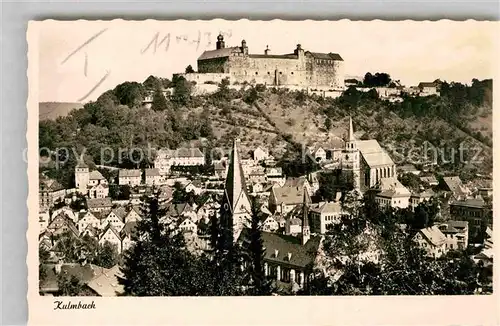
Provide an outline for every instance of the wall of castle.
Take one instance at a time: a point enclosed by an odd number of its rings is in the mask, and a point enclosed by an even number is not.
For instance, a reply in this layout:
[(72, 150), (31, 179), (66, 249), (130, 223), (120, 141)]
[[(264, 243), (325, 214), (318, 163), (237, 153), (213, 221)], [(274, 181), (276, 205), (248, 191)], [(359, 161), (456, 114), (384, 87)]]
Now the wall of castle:
[(325, 85), (334, 88), (334, 89), (343, 88), (344, 83), (343, 72), (343, 61), (335, 61), (310, 58), (309, 61), (310, 69), (312, 73), (312, 79), (309, 80), (311, 87)]
[(246, 56), (242, 57), (230, 57), (229, 64), (230, 68), (230, 72), (234, 80), (240, 83), (244, 81), (272, 85), (276, 84), (281, 85), (306, 85), (306, 69), (304, 57), (294, 58), (287, 58), (263, 55), (258, 57), (251, 57)]
[(231, 75), (228, 73), (189, 73), (187, 74), (179, 74), (179, 75), (184, 77), (187, 81), (195, 81), (197, 85), (204, 84), (208, 82), (220, 83), (223, 79), (227, 78), (231, 79)]
[(229, 72), (228, 58), (226, 57), (222, 57), (224, 58), (216, 58), (210, 59), (200, 60), (197, 62), (198, 70), (199, 73), (225, 73)]

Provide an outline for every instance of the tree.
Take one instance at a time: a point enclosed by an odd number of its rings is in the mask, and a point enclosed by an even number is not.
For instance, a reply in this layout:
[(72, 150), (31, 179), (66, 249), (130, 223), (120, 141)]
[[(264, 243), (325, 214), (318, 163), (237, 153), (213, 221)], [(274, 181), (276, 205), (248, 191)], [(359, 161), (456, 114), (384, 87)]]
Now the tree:
[(192, 86), (184, 77), (180, 76), (181, 77), (174, 78), (172, 82), (173, 84), (174, 92), (173, 90), (172, 101), (174, 103), (178, 106), (185, 106), (189, 103), (188, 102), (191, 97), (192, 90)]
[(106, 268), (110, 268), (114, 266), (118, 263), (118, 252), (116, 246), (106, 241), (103, 245), (98, 247), (96, 256), (94, 260), (94, 264)]
[(142, 208), (144, 218), (138, 222), (136, 232), (133, 237), (135, 244), (129, 251), (125, 252), (124, 265), (122, 269), (123, 277), (118, 280), (124, 287), (124, 295), (135, 296), (184, 296), (211, 295), (212, 279), (210, 274), (207, 275), (207, 261), (206, 257), (199, 258), (193, 255), (186, 249), (183, 236), (178, 232), (173, 232), (172, 225), (160, 223), (160, 218), (165, 215), (165, 210), (159, 206), (158, 195), (151, 198), (149, 196)]
[(327, 117), (325, 120), (325, 128), (328, 132), (330, 130), (332, 126), (332, 122), (330, 118)]
[(64, 296), (77, 296), (81, 294), (83, 290), (83, 286), (78, 278), (74, 275), (72, 275), (69, 277), (63, 274), (58, 275), (57, 284), (58, 282), (59, 295)]
[(188, 65), (185, 69), (185, 73), (193, 73), (195, 72), (191, 65)]
[(114, 90), (114, 92), (121, 105), (126, 105), (131, 108), (138, 107), (142, 102), (144, 98), (145, 93), (144, 86), (136, 82), (125, 82), (118, 85)]
[(254, 295), (269, 295), (271, 292), (271, 281), (265, 276), (264, 267), (264, 261), (263, 261), (265, 252), (261, 235), (260, 225), (261, 217), (261, 213), (259, 209), (258, 202), (254, 196), (252, 199), (252, 217), (250, 233), (250, 242), (247, 255), (249, 266), (247, 271), (249, 275), (249, 290), (247, 294)]
[(162, 90), (160, 87), (156, 88), (153, 94), (153, 99), (152, 103), (151, 108), (156, 111), (164, 111), (168, 109), (168, 103)]

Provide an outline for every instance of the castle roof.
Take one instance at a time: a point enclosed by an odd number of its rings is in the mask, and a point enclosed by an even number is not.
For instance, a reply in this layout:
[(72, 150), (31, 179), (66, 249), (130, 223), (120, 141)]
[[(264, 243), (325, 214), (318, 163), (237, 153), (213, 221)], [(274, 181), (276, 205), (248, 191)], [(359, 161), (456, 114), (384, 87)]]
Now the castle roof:
[(306, 54), (310, 54), (312, 56), (317, 59), (334, 60), (343, 61), (343, 59), (339, 54), (335, 53), (320, 53), (307, 51)]
[(239, 47), (226, 47), (228, 48), (224, 48), (213, 50), (204, 51), (200, 57), (199, 56), (198, 60), (205, 60), (219, 58), (223, 58), (228, 57), (234, 52), (240, 52)]

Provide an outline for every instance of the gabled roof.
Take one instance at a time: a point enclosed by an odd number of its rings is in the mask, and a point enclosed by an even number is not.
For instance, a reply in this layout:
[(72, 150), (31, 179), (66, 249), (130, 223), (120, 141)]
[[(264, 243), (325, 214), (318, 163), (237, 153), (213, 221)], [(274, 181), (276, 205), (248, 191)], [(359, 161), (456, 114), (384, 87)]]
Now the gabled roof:
[(182, 215), (184, 212), (191, 211), (192, 209), (191, 205), (188, 203), (171, 203), (168, 208), (166, 214), (169, 216), (174, 217)]
[(445, 184), (448, 188), (454, 195), (459, 197), (461, 196), (465, 196), (467, 193), (466, 189), (463, 184), (461, 180), (458, 176), (455, 176), (451, 177), (444, 177), (443, 180)]
[(101, 233), (100, 238), (99, 240), (103, 238), (103, 236), (109, 231), (107, 230), (111, 230), (112, 234), (113, 232), (117, 238), (121, 240), (121, 237), (118, 231), (109, 223), (108, 223)]
[(97, 293), (99, 296), (103, 297), (118, 296), (124, 292), (124, 286), (119, 283), (118, 278), (122, 278), (123, 274), (120, 270), (119, 265), (116, 265), (110, 269), (105, 270), (99, 275), (95, 277), (87, 283), (87, 286)]
[(419, 231), (429, 242), (435, 246), (440, 246), (444, 243), (446, 242), (446, 238), (444, 234), (441, 232), (437, 226), (434, 226), (422, 229)]
[(400, 196), (410, 196), (411, 192), (404, 186), (399, 181), (396, 177), (390, 177), (386, 178), (381, 178), (378, 183), (376, 187), (380, 192), (376, 195), (378, 196), (390, 198)]
[(275, 196), (277, 205), (281, 205), (282, 202), (286, 205), (297, 205), (303, 203), (303, 187), (287, 187), (273, 187), (271, 190), (272, 194)]
[(474, 208), (484, 208), (485, 206), (485, 201), (480, 198), (468, 198), (468, 199), (451, 202), (450, 205), (457, 206), (467, 207)]
[(308, 182), (306, 178), (302, 176), (300, 177), (289, 177), (287, 178), (283, 187), (296, 187), (303, 188), (306, 184)]
[(394, 163), (390, 157), (383, 149), (379, 144), (377, 140), (356, 140), (356, 145), (360, 152), (361, 152), (362, 156), (366, 162), (370, 167), (374, 167), (388, 165), (394, 165)]
[(53, 192), (65, 189), (59, 182), (53, 179), (45, 178), (40, 178), (39, 187), (40, 191), (44, 191)]
[(95, 170), (94, 170), (89, 173), (89, 180), (103, 180), (105, 179), (102, 174), (99, 171)]
[(112, 204), (111, 199), (106, 197), (107, 198), (99, 198), (87, 199), (87, 206), (90, 208), (108, 208), (112, 207)]
[(435, 176), (424, 176), (426, 177), (421, 177), (420, 180), (427, 183), (432, 184), (432, 183), (436, 183), (438, 182)]
[[(312, 236), (305, 245), (301, 245), (301, 239), (297, 237), (267, 232), (261, 232), (261, 236), (265, 250), (264, 257), (265, 261), (286, 265), (302, 269), (307, 268), (311, 268), (314, 261), (317, 255), (320, 242), (320, 237), (316, 236)], [(249, 243), (250, 230), (246, 228), (240, 233), (239, 241), (245, 248)], [(289, 261), (288, 257), (289, 252), (291, 256)], [(276, 249), (278, 254), (276, 257)]]
[(119, 172), (119, 177), (140, 177), (141, 175), (141, 170), (135, 169), (120, 169)]
[[(67, 263), (61, 265), (61, 275), (65, 275), (69, 277), (74, 276), (78, 278), (82, 284), (87, 284), (91, 280), (98, 276), (102, 274), (105, 270), (104, 268), (93, 264), (86, 264), (84, 265), (76, 263)], [(40, 287), (41, 291), (58, 291), (58, 274), (55, 273), (55, 264), (43, 264), (42, 266), (45, 270), (47, 272), (45, 280), (41, 282)]]
[(437, 83), (433, 82), (420, 82), (418, 85), (419, 88), (428, 87), (437, 87)]
[(131, 222), (127, 222), (124, 226), (120, 233), (121, 237), (121, 239), (126, 238), (124, 237), (129, 236), (133, 235), (136, 230), (137, 226), (137, 222), (135, 221)]
[(114, 209), (109, 213), (114, 213), (123, 223), (124, 218), (127, 216), (127, 212), (125, 208), (123, 207), (119, 207)]
[(339, 213), (342, 211), (340, 202), (322, 202), (317, 205), (311, 206), (310, 211), (318, 213), (323, 213), (327, 214), (334, 213)]
[(160, 174), (159, 169), (155, 168), (150, 168), (152, 169), (145, 169), (145, 176), (148, 177), (160, 176)]

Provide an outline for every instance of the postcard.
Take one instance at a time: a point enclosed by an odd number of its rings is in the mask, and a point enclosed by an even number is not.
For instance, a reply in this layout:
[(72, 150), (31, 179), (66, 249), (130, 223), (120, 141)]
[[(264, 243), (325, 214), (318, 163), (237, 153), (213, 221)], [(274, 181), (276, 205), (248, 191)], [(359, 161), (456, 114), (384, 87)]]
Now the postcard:
[(473, 21), (260, 21), (215, 19), (210, 21), (125, 21), (30, 21), (28, 28), (28, 175), (29, 179), (28, 282), (29, 323), (33, 324), (166, 325), (314, 325), (497, 324), (494, 263), (493, 162), (494, 79), (498, 76), (498, 23)]

